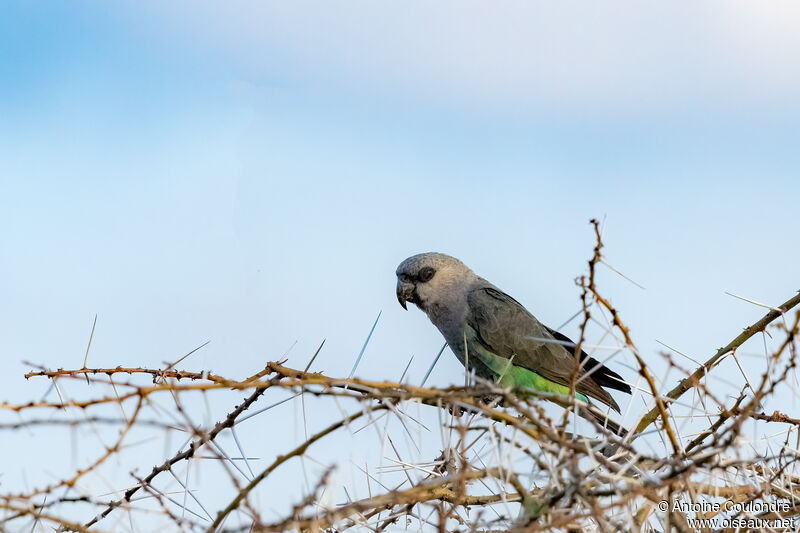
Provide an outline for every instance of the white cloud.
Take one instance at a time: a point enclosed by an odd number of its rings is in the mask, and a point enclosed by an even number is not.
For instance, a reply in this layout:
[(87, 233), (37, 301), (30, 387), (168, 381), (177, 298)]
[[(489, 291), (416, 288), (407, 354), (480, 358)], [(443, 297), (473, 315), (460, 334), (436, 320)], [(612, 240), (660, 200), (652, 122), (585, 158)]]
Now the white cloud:
[(240, 66), (242, 77), (271, 80), (289, 75), (326, 87), (389, 91), (429, 99), (515, 107), (545, 107), (556, 105), (634, 111), (644, 108), (694, 105), (730, 107), (744, 105), (795, 106), (800, 70), (800, 4), (786, 0), (768, 3), (736, 1), (714, 2), (491, 2), (461, 1), (418, 3), (404, 2), (291, 2), (243, 2), (209, 5), (160, 3), (151, 7), (149, 15), (167, 21), (169, 31), (201, 45), (200, 50), (222, 53), (224, 60)]

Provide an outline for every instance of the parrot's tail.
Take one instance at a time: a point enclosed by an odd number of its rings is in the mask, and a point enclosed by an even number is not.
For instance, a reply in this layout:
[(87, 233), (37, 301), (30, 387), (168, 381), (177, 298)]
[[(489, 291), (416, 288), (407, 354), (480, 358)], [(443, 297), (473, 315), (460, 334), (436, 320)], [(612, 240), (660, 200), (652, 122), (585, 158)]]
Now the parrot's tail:
[(579, 415), (588, 420), (594, 422), (600, 426), (605, 428), (611, 432), (623, 438), (629, 434), (628, 430), (612, 419), (596, 406), (590, 403), (579, 402), (578, 411)]

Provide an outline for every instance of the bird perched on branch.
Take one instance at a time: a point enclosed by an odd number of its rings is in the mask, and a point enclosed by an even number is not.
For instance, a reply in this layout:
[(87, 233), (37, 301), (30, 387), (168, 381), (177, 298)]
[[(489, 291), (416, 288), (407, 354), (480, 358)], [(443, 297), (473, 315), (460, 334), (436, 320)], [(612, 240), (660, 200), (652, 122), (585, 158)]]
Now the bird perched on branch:
[[(570, 384), (576, 371), (575, 344), (562, 334), (543, 325), (519, 302), (476, 274), (459, 260), (444, 254), (431, 252), (411, 256), (398, 265), (396, 294), (399, 302), (406, 310), (407, 302), (416, 304), (439, 330), (461, 363), (478, 376), (506, 387), (528, 388), (540, 392), (566, 396), (570, 395)], [(588, 405), (591, 397), (619, 412), (619, 406), (605, 388), (630, 393), (632, 389), (619, 375), (581, 351), (575, 384), (576, 397)], [(587, 405), (583, 412), (615, 432), (621, 434), (625, 431), (595, 406)]]

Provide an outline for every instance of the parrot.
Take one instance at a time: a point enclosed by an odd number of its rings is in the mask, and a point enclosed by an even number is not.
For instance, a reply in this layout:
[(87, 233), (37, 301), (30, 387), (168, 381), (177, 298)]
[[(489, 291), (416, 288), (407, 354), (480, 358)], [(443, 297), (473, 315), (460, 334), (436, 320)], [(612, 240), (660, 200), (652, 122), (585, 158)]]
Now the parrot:
[[(475, 273), (458, 259), (441, 253), (429, 252), (407, 257), (396, 269), (396, 296), (401, 306), (407, 310), (407, 303), (415, 304), (439, 330), (459, 361), (478, 377), (494, 382), (503, 387), (525, 389), (567, 397), (570, 393), (570, 381), (576, 370), (575, 344), (565, 335), (542, 324), (518, 301)], [(620, 413), (620, 407), (606, 388), (630, 394), (631, 388), (620, 375), (581, 351), (574, 396), (588, 404), (590, 417), (617, 434), (627, 433), (624, 429), (591, 404), (591, 398)]]

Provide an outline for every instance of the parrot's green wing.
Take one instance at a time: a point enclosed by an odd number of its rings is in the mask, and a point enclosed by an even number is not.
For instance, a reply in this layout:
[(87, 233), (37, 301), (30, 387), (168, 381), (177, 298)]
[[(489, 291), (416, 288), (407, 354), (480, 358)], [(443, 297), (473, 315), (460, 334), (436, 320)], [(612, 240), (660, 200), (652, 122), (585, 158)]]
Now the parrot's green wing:
[[(558, 385), (568, 387), (575, 368), (574, 346), (568, 346), (540, 339), (551, 339), (571, 343), (567, 337), (544, 326), (517, 301), (500, 290), (490, 286), (473, 289), (466, 298), (469, 307), (468, 324), (474, 331), (478, 342), (484, 350), (506, 359), (514, 358), (511, 365), (529, 370)], [(603, 386), (630, 393), (630, 387), (622, 381), (621, 377), (581, 351), (579, 377), (592, 370), (591, 375), (580, 380), (576, 386), (576, 391), (604, 403), (619, 412), (619, 406)]]

